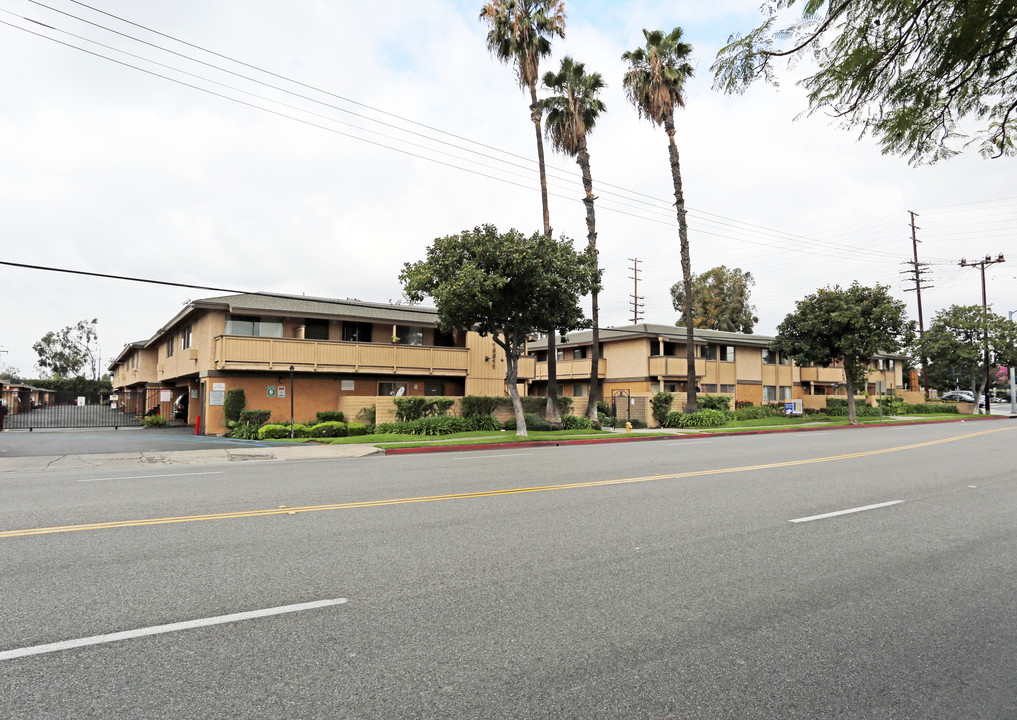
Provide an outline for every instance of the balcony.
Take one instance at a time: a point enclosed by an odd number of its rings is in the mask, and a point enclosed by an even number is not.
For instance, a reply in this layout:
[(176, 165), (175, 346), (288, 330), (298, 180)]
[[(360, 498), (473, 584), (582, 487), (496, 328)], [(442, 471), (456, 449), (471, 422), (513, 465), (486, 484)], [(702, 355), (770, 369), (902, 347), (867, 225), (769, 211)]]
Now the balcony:
[(845, 377), (843, 368), (837, 367), (824, 368), (818, 367), (802, 367), (800, 370), (802, 382), (835, 383), (845, 384)]
[(519, 381), (533, 379), (536, 373), (536, 359), (532, 356), (524, 356), (519, 358), (518, 365), (518, 374), (517, 378)]
[[(592, 367), (592, 359), (587, 359), (558, 360), (556, 365), (557, 381), (590, 379)], [(534, 373), (531, 378), (537, 381), (548, 380), (547, 361), (535, 363)], [(600, 358), (598, 364), (598, 376), (603, 379), (606, 375), (606, 359)], [(522, 360), (521, 358), (520, 377), (524, 377), (522, 373)]]
[[(683, 357), (667, 356), (650, 356), (648, 360), (648, 376), (653, 377), (659, 377), (687, 379), (688, 372), (687, 359)], [(696, 377), (702, 378), (705, 374), (705, 361), (697, 357), (696, 368)]]
[(305, 340), (299, 339), (230, 336), (219, 336), (214, 339), (214, 362), (216, 370), (264, 370), (276, 372), (289, 369), (291, 365), (299, 372), (312, 372), (376, 374), (466, 376), (468, 372), (468, 349), (460, 348)]

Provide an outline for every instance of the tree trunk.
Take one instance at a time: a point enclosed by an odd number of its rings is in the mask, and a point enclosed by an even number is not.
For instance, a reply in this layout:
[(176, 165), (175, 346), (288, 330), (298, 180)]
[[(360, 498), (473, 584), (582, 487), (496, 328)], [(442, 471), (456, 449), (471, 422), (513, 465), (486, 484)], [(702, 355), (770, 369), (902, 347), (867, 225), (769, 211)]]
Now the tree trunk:
[(855, 394), (855, 383), (854, 372), (849, 363), (845, 361), (844, 366), (846, 382), (845, 381), (847, 395), (848, 415), (848, 420), (851, 425), (858, 425), (854, 396)]
[(696, 376), (695, 369), (695, 350), (693, 326), (692, 297), (692, 277), (685, 206), (680, 169), (679, 156), (674, 138), (675, 132), (673, 112), (668, 114), (664, 124), (669, 140), (669, 152), (679, 230), (681, 262), (683, 278), (684, 300), (683, 314), (686, 331), (687, 381), (687, 397), (685, 413), (694, 413), (698, 411)]
[[(541, 116), (542, 112), (536, 94), (536, 85), (535, 81), (529, 84), (531, 100), (531, 118), (534, 124), (537, 148), (543, 219), (543, 233), (550, 238), (552, 231), (550, 225), (545, 162), (541, 129)], [(561, 416), (558, 404), (558, 394), (555, 335), (557, 329), (551, 328), (548, 332), (548, 371), (547, 402), (545, 412), (546, 419), (554, 429), (561, 429), (562, 425)]]
[[(591, 371), (586, 416), (599, 428), (599, 416), (597, 410), (597, 404), (600, 394), (599, 363), (600, 355), (599, 328), (599, 283), (594, 285), (591, 294), (592, 345), (591, 360)], [(595, 217), (595, 199), (593, 191), (589, 152), (584, 138), (576, 158), (581, 170), (585, 193), (584, 204), (586, 208), (586, 221), (588, 233), (588, 246), (597, 259), (597, 268), (599, 272), (599, 259), (596, 246), (597, 235)]]
[(516, 435), (523, 438), (528, 436), (523, 409), (517, 387), (518, 377), (518, 351), (511, 349), (516, 347), (516, 342), (508, 338), (506, 333), (505, 342), (502, 346), (506, 356), (506, 384), (512, 404), (516, 420)]

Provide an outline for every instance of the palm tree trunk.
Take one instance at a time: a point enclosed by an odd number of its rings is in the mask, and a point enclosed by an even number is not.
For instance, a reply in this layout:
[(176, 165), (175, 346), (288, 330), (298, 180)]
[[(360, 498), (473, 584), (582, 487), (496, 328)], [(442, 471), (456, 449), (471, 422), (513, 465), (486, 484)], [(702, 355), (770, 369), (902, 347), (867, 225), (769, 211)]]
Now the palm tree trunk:
[[(547, 191), (546, 170), (541, 129), (541, 116), (542, 112), (537, 98), (535, 81), (529, 84), (531, 100), (531, 118), (534, 124), (536, 137), (543, 217), (544, 234), (551, 238), (551, 231)], [(547, 333), (548, 341), (548, 371), (547, 402), (545, 412), (546, 419), (555, 429), (559, 429), (562, 423), (558, 402), (556, 334), (556, 329), (550, 328)]]
[[(599, 283), (594, 285), (591, 295), (592, 346), (591, 359), (591, 371), (586, 416), (599, 427), (599, 417), (597, 411), (597, 403), (600, 393), (599, 366), (600, 353), (599, 330)], [(593, 192), (590, 158), (584, 139), (577, 154), (577, 162), (581, 169), (585, 193), (584, 204), (586, 208), (586, 221), (588, 232), (588, 247), (592, 250), (594, 257), (598, 257), (596, 247), (595, 199)], [(597, 267), (599, 271), (599, 258)]]
[(685, 413), (695, 413), (698, 409), (695, 364), (695, 350), (693, 328), (692, 297), (692, 277), (685, 206), (680, 169), (679, 156), (674, 138), (675, 132), (673, 113), (670, 113), (663, 123), (669, 139), (669, 152), (679, 230), (681, 262), (683, 278), (684, 300), (683, 314), (686, 328), (687, 380), (687, 397)]

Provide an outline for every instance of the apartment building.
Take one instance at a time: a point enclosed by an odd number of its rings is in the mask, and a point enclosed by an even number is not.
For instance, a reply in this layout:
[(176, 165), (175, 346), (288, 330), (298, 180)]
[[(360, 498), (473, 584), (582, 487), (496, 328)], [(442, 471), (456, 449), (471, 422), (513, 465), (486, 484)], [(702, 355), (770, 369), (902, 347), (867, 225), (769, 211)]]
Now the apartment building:
[[(408, 395), (454, 396), (505, 394), (505, 355), (492, 339), (471, 331), (446, 334), (437, 329), (437, 313), (433, 308), (364, 302), (357, 300), (257, 294), (237, 294), (191, 301), (147, 340), (128, 344), (110, 367), (114, 391), (156, 388), (187, 395), (186, 422), (194, 425), (201, 417), (200, 430), (208, 435), (224, 433), (223, 402), (227, 390), (244, 389), (247, 409), (271, 410), (273, 420), (288, 421), (291, 415), (299, 422), (313, 418), (318, 411), (343, 410), (351, 420), (358, 410), (374, 403), (375, 398)], [(523, 383), (533, 374), (533, 360), (521, 362), (520, 378)]]
[[(807, 408), (825, 406), (825, 395), (845, 394), (845, 375), (842, 367), (798, 367), (791, 358), (770, 350), (774, 337), (698, 329), (694, 331), (695, 353), (695, 383), (701, 393), (730, 395), (735, 401), (748, 401), (756, 405), (802, 398)], [(666, 325), (638, 324), (604, 329), (600, 331), (601, 354), (598, 371), (605, 400), (617, 392), (647, 395), (660, 391), (683, 393), (687, 390), (688, 376), (685, 329)], [(564, 395), (587, 397), (592, 366), (592, 331), (571, 333), (565, 343), (557, 344), (557, 377)], [(902, 355), (880, 354), (873, 359), (867, 379), (856, 388), (857, 393), (876, 393), (880, 382), (885, 391), (903, 391)], [(545, 394), (547, 382), (547, 356), (546, 341), (529, 345), (536, 362), (534, 375), (527, 387), (530, 394)]]

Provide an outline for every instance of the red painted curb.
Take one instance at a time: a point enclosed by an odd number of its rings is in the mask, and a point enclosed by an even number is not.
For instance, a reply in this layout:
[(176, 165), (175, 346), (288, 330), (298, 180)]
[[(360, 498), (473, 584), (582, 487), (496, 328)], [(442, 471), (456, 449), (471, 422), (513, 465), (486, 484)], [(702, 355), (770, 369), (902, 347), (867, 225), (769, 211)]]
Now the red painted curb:
[(381, 449), (385, 455), (417, 454), (529, 447), (544, 447), (551, 446), (597, 444), (647, 441), (678, 440), (707, 437), (732, 437), (741, 436), (835, 430), (858, 430), (876, 427), (895, 426), (907, 426), (1005, 419), (1001, 416), (980, 416), (976, 417), (915, 422), (879, 423), (853, 426), (849, 425), (823, 427), (793, 428), (732, 432), (712, 432), (680, 435), (636, 436), (629, 436), (565, 440), (549, 440), (514, 443), (489, 443), (469, 445)]

